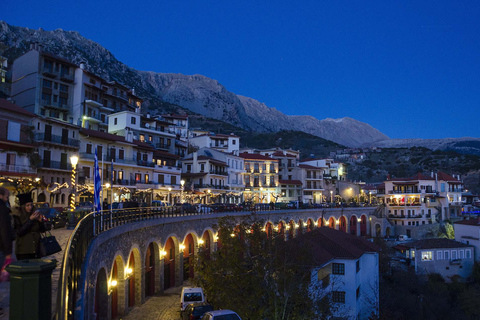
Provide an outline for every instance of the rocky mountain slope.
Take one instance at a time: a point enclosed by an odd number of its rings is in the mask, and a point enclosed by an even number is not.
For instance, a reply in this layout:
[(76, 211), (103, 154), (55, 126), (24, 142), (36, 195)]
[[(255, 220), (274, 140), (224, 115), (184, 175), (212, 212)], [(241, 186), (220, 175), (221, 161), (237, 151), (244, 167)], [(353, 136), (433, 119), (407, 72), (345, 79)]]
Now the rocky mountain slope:
[(136, 70), (117, 60), (112, 53), (93, 41), (85, 38), (75, 31), (65, 31), (61, 29), (46, 31), (42, 29), (36, 30), (8, 25), (5, 21), (0, 21), (0, 41), (11, 47), (4, 53), (11, 61), (29, 49), (30, 43), (37, 42), (43, 46), (44, 50), (62, 57), (75, 63), (86, 62), (87, 69), (107, 79), (117, 81), (135, 89), (140, 96), (146, 100), (145, 107), (155, 113), (163, 112), (166, 104), (180, 106), (193, 112), (224, 121), (248, 130), (262, 132), (273, 132), (283, 130), (296, 130), (308, 133), (348, 146), (358, 146), (362, 144), (388, 139), (388, 137), (366, 123), (349, 118), (319, 120), (310, 116), (293, 116), (287, 115), (254, 99), (237, 95), (229, 91), (217, 81), (201, 75), (166, 74)]

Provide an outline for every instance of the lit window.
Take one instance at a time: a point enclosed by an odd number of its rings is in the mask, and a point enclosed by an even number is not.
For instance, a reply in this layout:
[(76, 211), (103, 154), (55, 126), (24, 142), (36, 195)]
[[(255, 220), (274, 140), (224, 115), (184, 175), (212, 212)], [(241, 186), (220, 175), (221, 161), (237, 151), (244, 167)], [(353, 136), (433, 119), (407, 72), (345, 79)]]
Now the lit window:
[(425, 261), (429, 261), (433, 260), (433, 252), (431, 251), (422, 251), (422, 257), (421, 255), (422, 259), (420, 260)]

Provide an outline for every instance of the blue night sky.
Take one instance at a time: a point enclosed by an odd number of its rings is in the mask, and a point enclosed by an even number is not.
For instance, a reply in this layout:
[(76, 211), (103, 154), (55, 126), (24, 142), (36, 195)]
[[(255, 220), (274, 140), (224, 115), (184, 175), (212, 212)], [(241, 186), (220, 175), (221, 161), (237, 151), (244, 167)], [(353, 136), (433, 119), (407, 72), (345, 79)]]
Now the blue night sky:
[(254, 98), (289, 115), (311, 115), (320, 119), (350, 117), (368, 123), (392, 138), (415, 138), (480, 137), (479, 112), (480, 96), (480, 1), (267, 1), (213, 1), (209, 0), (99, 1), (40, 1), (2, 0), (0, 19), (12, 25), (33, 28), (75, 30), (110, 50), (119, 60), (136, 69), (168, 73), (201, 74), (217, 80), (232, 92)]

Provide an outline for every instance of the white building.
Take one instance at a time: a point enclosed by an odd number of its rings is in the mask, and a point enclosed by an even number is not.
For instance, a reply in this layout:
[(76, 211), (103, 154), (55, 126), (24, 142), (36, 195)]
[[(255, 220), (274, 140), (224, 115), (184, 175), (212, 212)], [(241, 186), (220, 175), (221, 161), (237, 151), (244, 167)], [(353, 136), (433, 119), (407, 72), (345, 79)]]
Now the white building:
[(311, 270), (311, 281), (310, 290), (312, 298), (319, 300), (327, 298), (332, 316), (344, 319), (368, 319), (373, 314), (379, 314), (379, 266), (378, 247), (365, 239), (330, 228), (321, 227), (296, 238), (292, 240), (294, 246), (296, 242), (302, 247), (303, 238), (311, 244), (313, 263), (318, 266)]
[(209, 148), (228, 153), (234, 153), (238, 154), (240, 142), (240, 138), (232, 133), (230, 135), (209, 133), (210, 134), (199, 135), (189, 138), (189, 144), (193, 146), (197, 146), (199, 148)]
[(466, 220), (462, 220), (454, 223), (455, 240), (461, 242), (465, 244), (471, 245), (475, 248), (475, 252), (474, 257), (475, 261), (480, 261), (480, 218), (475, 216), (467, 219)]
[(460, 281), (468, 281), (472, 273), (474, 264), (474, 246), (466, 244), (456, 241), (444, 238), (438, 239), (429, 239), (419, 240), (407, 243), (403, 243), (402, 246), (408, 248), (405, 252), (407, 259), (410, 259), (410, 265), (414, 266), (416, 274), (427, 275), (434, 273), (438, 273), (444, 278), (446, 282), (451, 282), (453, 277), (460, 277)]

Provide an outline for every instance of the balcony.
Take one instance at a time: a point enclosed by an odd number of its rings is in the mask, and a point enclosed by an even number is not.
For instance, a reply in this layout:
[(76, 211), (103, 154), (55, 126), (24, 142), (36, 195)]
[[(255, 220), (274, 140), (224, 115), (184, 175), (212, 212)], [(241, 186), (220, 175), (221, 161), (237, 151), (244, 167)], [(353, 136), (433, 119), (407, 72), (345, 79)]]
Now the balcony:
[(54, 78), (56, 78), (58, 74), (58, 72), (54, 71), (52, 65), (52, 68), (44, 67), (42, 67), (42, 74), (49, 77)]
[(64, 145), (75, 148), (79, 148), (80, 146), (80, 141), (77, 139), (68, 138), (60, 136), (54, 135), (45, 135), (45, 133), (38, 133), (36, 134), (35, 135), (35, 141), (52, 143)]
[(228, 173), (224, 171), (214, 170), (212, 170), (208, 173), (216, 175), (228, 176)]
[(402, 203), (387, 203), (387, 205), (394, 207), (420, 207), (422, 204), (419, 202), (416, 202), (412, 203), (406, 203), (408, 204)]
[(0, 172), (19, 173), (34, 174), (36, 173), (36, 169), (29, 167), (31, 166), (17, 165), (12, 165), (0, 164)]
[(151, 168), (155, 167), (155, 163), (150, 161), (138, 160), (137, 161), (137, 165), (147, 167), (151, 167)]
[(46, 169), (50, 169), (63, 170), (70, 171), (73, 169), (72, 168), (71, 164), (67, 162), (53, 161), (48, 161), (42, 160), (42, 161), (39, 166), (39, 168)]
[(74, 78), (73, 74), (68, 73), (64, 72), (61, 72), (60, 75), (60, 79), (65, 82), (73, 83), (74, 82)]
[(167, 145), (162, 143), (157, 143), (154, 145), (156, 149), (160, 149), (167, 150), (167, 151), (170, 150), (170, 146)]
[(101, 108), (103, 107), (103, 104), (99, 102), (94, 100), (86, 99), (85, 102), (86, 104), (94, 107)]
[(83, 120), (85, 121), (89, 121), (99, 123), (103, 122), (100, 116), (101, 115), (87, 114), (83, 116)]
[(45, 108), (57, 110), (63, 112), (69, 112), (69, 108), (67, 104), (61, 104), (58, 102), (53, 103), (49, 100), (42, 100), (42, 104)]

